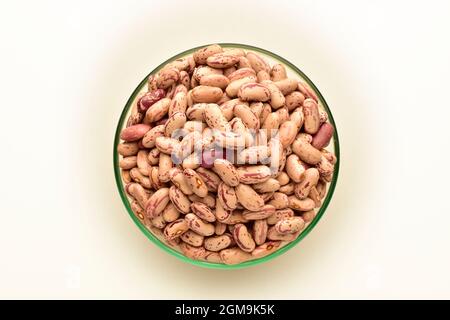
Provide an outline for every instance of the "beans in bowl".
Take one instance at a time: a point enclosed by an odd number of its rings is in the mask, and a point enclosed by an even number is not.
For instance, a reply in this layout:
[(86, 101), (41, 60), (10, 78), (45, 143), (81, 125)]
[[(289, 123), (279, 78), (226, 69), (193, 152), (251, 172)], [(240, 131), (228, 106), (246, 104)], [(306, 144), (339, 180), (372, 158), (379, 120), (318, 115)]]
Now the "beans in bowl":
[(224, 48), (219, 45), (211, 45), (200, 49), (191, 55), (169, 62), (148, 79), (147, 91), (140, 93), (135, 100), (126, 127), (120, 133), (121, 141), (117, 148), (122, 177), (133, 212), (152, 233), (167, 244), (192, 259), (224, 264), (237, 264), (269, 255), (295, 239), (314, 218), (327, 192), (327, 185), (332, 179), (337, 156), (326, 149), (335, 131), (314, 90), (299, 79), (288, 77), (286, 67), (280, 63), (271, 65), (256, 52), (239, 48)]

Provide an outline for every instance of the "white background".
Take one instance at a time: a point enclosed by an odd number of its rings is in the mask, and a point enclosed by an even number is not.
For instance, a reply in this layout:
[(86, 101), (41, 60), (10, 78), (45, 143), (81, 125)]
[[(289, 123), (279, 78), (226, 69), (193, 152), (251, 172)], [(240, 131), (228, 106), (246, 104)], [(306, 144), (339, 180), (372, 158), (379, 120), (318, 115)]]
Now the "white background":
[[(450, 298), (450, 256), (449, 153), (450, 2), (444, 1), (228, 1), (198, 1), (2, 1), (0, 7), (1, 176), (0, 235), (0, 298), (325, 298)], [(267, 264), (236, 271), (207, 270), (186, 264), (156, 248), (135, 226), (121, 203), (113, 178), (112, 145), (115, 127), (124, 104), (134, 88), (148, 72), (168, 57), (189, 48), (211, 42), (240, 42), (262, 47), (279, 54), (300, 67), (317, 85), (331, 107), (338, 127), (341, 143), (341, 171), (335, 195), (327, 212), (312, 233), (294, 249)]]

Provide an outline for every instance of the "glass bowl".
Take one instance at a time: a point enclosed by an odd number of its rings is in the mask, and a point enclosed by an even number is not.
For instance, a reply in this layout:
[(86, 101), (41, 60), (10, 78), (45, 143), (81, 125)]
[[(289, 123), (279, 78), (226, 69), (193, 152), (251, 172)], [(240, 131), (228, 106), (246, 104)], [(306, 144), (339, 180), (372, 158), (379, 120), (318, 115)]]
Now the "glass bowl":
[(233, 265), (228, 265), (197, 260), (192, 259), (185, 256), (179, 251), (165, 243), (160, 237), (148, 229), (132, 210), (130, 204), (130, 200), (125, 190), (121, 175), (119, 164), (120, 157), (117, 151), (117, 147), (120, 142), (120, 133), (125, 126), (133, 104), (139, 93), (146, 90), (148, 76), (155, 74), (167, 63), (174, 60), (191, 54), (197, 50), (208, 45), (192, 48), (174, 56), (162, 63), (152, 71), (141, 81), (128, 100), (121, 114), (115, 134), (113, 153), (113, 162), (115, 178), (119, 193), (129, 215), (140, 229), (147, 237), (150, 240), (163, 250), (183, 261), (197, 266), (220, 269), (237, 269), (252, 266), (266, 262), (273, 259), (289, 250), (298, 244), (314, 227), (318, 223), (328, 206), (332, 197), (338, 179), (340, 158), (339, 151), (339, 144), (337, 128), (330, 110), (324, 98), (312, 81), (298, 68), (293, 64), (276, 54), (260, 48), (248, 45), (232, 43), (219, 43), (222, 47), (229, 48), (240, 48), (249, 51), (257, 52), (271, 64), (278, 63), (282, 63), (286, 68), (288, 76), (302, 80), (308, 84), (315, 92), (319, 100), (319, 107), (324, 109), (328, 115), (329, 121), (335, 128), (333, 137), (327, 149), (335, 153), (337, 160), (332, 180), (327, 186), (327, 192), (319, 209), (315, 217), (295, 240), (290, 242), (271, 254), (260, 258)]

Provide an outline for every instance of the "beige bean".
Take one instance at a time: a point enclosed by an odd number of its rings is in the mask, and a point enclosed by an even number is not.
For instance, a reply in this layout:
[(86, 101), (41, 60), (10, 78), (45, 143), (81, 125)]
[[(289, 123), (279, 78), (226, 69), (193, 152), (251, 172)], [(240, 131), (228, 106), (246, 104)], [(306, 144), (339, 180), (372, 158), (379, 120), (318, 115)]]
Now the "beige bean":
[(257, 117), (247, 105), (241, 104), (239, 104), (234, 107), (234, 114), (235, 116), (240, 118), (246, 126), (247, 128), (254, 129), (258, 129), (260, 126), (259, 118)]
[(277, 133), (277, 131), (280, 125), (280, 122), (278, 114), (274, 112), (268, 114), (264, 122), (263, 123), (262, 128), (266, 130), (266, 133), (268, 137), (270, 137)]
[(233, 230), (233, 237), (236, 243), (242, 250), (246, 252), (250, 252), (253, 251), (256, 245), (254, 240), (253, 240), (252, 236), (245, 225), (243, 224), (236, 224)]
[[(264, 124), (269, 114), (271, 114), (272, 110), (272, 109), (269, 103), (263, 103), (263, 107), (259, 119), (260, 117), (260, 123), (263, 124)], [(264, 129), (264, 126), (263, 127)]]
[(266, 221), (267, 220), (256, 220), (253, 225), (253, 237), (256, 244), (257, 245), (262, 245), (266, 241), (268, 229), (268, 225)]
[(154, 227), (158, 229), (161, 229), (165, 228), (166, 224), (165, 220), (163, 219), (162, 215), (158, 215), (158, 216), (148, 219), (150, 220), (150, 224)]
[(289, 234), (296, 233), (302, 230), (305, 226), (305, 222), (301, 217), (297, 216), (293, 217), (285, 218), (279, 221), (275, 224), (274, 228), (278, 233), (283, 234)]
[(124, 157), (133, 156), (134, 156), (138, 153), (139, 149), (138, 143), (136, 142), (126, 142), (118, 144), (117, 148), (117, 152)]
[(245, 184), (240, 183), (235, 189), (238, 200), (241, 205), (245, 208), (251, 211), (257, 211), (261, 209), (264, 205), (264, 200), (249, 186)]
[(283, 107), (285, 104), (285, 98), (283, 94), (279, 88), (271, 81), (267, 80), (262, 82), (269, 90), (270, 94), (270, 104), (273, 109), (277, 109)]
[(227, 119), (226, 119), (221, 110), (217, 104), (208, 104), (208, 105), (205, 109), (204, 114), (204, 118), (206, 122), (211, 129), (216, 129), (222, 131), (230, 131), (231, 129)]
[(171, 85), (166, 91), (166, 93), (165, 98), (172, 99), (173, 99), (173, 98), (175, 94), (176, 85), (175, 83)]
[(252, 68), (247, 67), (245, 68), (241, 68), (228, 75), (228, 79), (232, 82), (236, 80), (237, 80), (248, 77), (252, 77), (257, 80), (257, 76), (255, 72)]
[(285, 99), (285, 104), (289, 111), (292, 111), (296, 109), (297, 108), (301, 107), (305, 99), (305, 98), (302, 93), (298, 92), (299, 91), (294, 91), (286, 96)]
[(217, 53), (208, 57), (206, 63), (211, 67), (215, 68), (224, 69), (235, 65), (239, 60), (239, 56), (233, 54), (228, 52), (225, 52), (221, 53)]
[(198, 132), (202, 133), (203, 131), (207, 126), (206, 124), (200, 121), (186, 121), (186, 122), (183, 128), (188, 132)]
[(275, 192), (268, 192), (266, 193), (261, 193), (260, 195), (261, 197), (264, 201), (265, 202), (269, 201), (272, 197)]
[(275, 81), (274, 83), (279, 89), (282, 93), (285, 96), (291, 93), (296, 90), (298, 85), (298, 81), (294, 79), (290, 78), (286, 78), (278, 81)]
[(133, 200), (130, 204), (130, 206), (133, 212), (144, 225), (149, 225), (150, 223), (147, 218), (145, 214), (145, 212), (141, 205), (136, 201), (138, 200)]
[[(247, 68), (251, 68), (251, 65), (249, 61), (246, 57), (240, 57), (238, 63), (238, 69)], [(254, 71), (253, 68), (252, 70)]]
[(281, 172), (276, 178), (279, 182), (281, 187), (282, 186), (283, 186), (289, 183), (290, 181), (289, 175), (285, 172)]
[(275, 192), (272, 197), (272, 199), (267, 203), (270, 205), (274, 206), (276, 210), (277, 209), (283, 209), (287, 208), (289, 203), (288, 197), (289, 196), (285, 194), (280, 192)]
[(165, 125), (159, 125), (154, 127), (147, 132), (142, 139), (142, 145), (146, 148), (152, 148), (154, 147), (156, 142), (156, 138), (160, 136), (164, 136), (165, 129)]
[(220, 251), (220, 256), (224, 264), (231, 265), (242, 263), (250, 260), (253, 258), (250, 254), (236, 247), (234, 248), (230, 248), (224, 249)]
[(163, 153), (170, 155), (173, 153), (177, 153), (180, 152), (181, 148), (180, 142), (177, 140), (172, 138), (161, 136), (160, 136), (156, 138), (155, 143), (156, 147)]
[(316, 186), (318, 182), (319, 178), (319, 171), (315, 168), (309, 168), (304, 172), (302, 180), (296, 185), (294, 190), (295, 194), (299, 199), (303, 199), (307, 198), (311, 190), (311, 188)]
[(126, 128), (121, 131), (120, 138), (125, 141), (128, 142), (136, 141), (142, 138), (151, 128), (149, 125), (143, 124), (136, 124)]
[(175, 186), (171, 186), (168, 192), (168, 197), (169, 195), (170, 200), (177, 209), (179, 211), (182, 213), (186, 213), (185, 214), (190, 212), (190, 208), (191, 202), (187, 196), (178, 188)]
[(299, 211), (307, 211), (311, 210), (315, 208), (315, 204), (313, 200), (309, 198), (301, 199), (300, 199), (295, 196), (290, 196), (288, 197), (289, 201), (289, 208)]
[(178, 219), (180, 217), (180, 213), (172, 203), (171, 202), (167, 204), (167, 205), (163, 211), (162, 216), (165, 221), (169, 223), (174, 221)]
[(239, 183), (239, 176), (238, 172), (232, 163), (227, 160), (223, 159), (215, 159), (214, 162), (213, 170), (223, 181), (223, 182), (232, 187), (237, 186)]
[(140, 184), (136, 183), (129, 183), (125, 188), (126, 192), (137, 201), (142, 208), (145, 208), (149, 197), (145, 190)]
[(188, 57), (184, 58), (180, 58), (173, 61), (167, 64), (164, 68), (175, 68), (179, 70), (180, 72), (183, 71), (187, 73), (186, 70), (188, 70), (190, 66), (190, 62), (188, 58)]
[(201, 162), (201, 154), (197, 153), (199, 152), (194, 152), (183, 160), (182, 165), (183, 168), (186, 169), (196, 169), (200, 166)]
[(197, 173), (202, 179), (210, 192), (217, 192), (218, 185), (220, 184), (221, 180), (219, 176), (217, 174), (210, 170), (202, 167), (199, 167), (196, 171), (197, 171)]
[(323, 178), (332, 176), (334, 169), (334, 165), (329, 162), (324, 156), (321, 156), (319, 163), (317, 164), (317, 168), (321, 177)]
[(290, 117), (290, 121), (294, 122), (300, 131), (301, 127), (302, 128), (304, 121), (303, 109), (302, 108), (298, 108), (291, 112), (289, 119)]
[(159, 180), (159, 167), (155, 167), (157, 166), (154, 167), (153, 166), (149, 172), (149, 178), (151, 186), (152, 189), (156, 190), (162, 187), (163, 187), (163, 182)]
[(271, 171), (269, 167), (262, 165), (254, 165), (250, 166), (242, 166), (238, 167), (237, 172), (239, 177), (239, 181), (240, 183), (249, 184), (254, 184), (261, 183), (268, 180), (269, 179), (271, 175)]
[(285, 148), (291, 145), (295, 139), (295, 138), (297, 134), (298, 128), (294, 122), (292, 121), (286, 121), (281, 124), (279, 132), (279, 139), (284, 148)]
[(294, 215), (294, 211), (291, 209), (280, 209), (282, 210), (278, 210), (273, 214), (269, 217), (267, 219), (267, 223), (270, 225), (274, 225), (279, 221), (286, 218), (293, 217)]
[(161, 70), (158, 74), (156, 78), (156, 86), (159, 88), (166, 89), (170, 87), (178, 81), (180, 76), (179, 71), (178, 69), (169, 67), (170, 68), (165, 68)]
[(187, 257), (194, 260), (203, 260), (207, 254), (205, 248), (203, 247), (195, 247), (190, 245), (185, 242), (180, 242), (179, 246), (183, 254)]
[(184, 242), (194, 247), (199, 247), (203, 245), (204, 240), (204, 236), (198, 234), (191, 230), (187, 230), (187, 231), (182, 234), (181, 233), (180, 239)]
[(270, 73), (271, 75), (271, 80), (275, 82), (275, 81), (279, 81), (287, 78), (287, 74), (284, 65), (283, 65), (279, 63), (273, 65)]
[(249, 147), (245, 149), (238, 153), (238, 155), (237, 160), (239, 164), (255, 164), (259, 162), (262, 163), (267, 161), (271, 155), (271, 148), (263, 145), (264, 146), (255, 146)]
[(123, 181), (125, 184), (133, 182), (132, 181), (132, 179), (130, 175), (129, 170), (123, 170), (122, 168), (121, 173), (121, 177)]
[(320, 208), (322, 203), (320, 195), (315, 186), (313, 186), (310, 191), (308, 197), (312, 199), (313, 200), (315, 204), (315, 208)]
[(146, 214), (149, 218), (153, 218), (156, 217), (161, 214), (166, 206), (169, 202), (169, 189), (167, 188), (162, 188), (158, 190), (148, 199), (145, 209), (146, 213)]
[(294, 194), (294, 190), (295, 186), (294, 183), (291, 182), (285, 185), (280, 187), (279, 192), (283, 193), (287, 195), (291, 195)]
[(301, 82), (299, 82), (298, 85), (298, 89), (304, 96), (313, 100), (316, 102), (318, 102), (318, 98), (314, 91), (305, 83)]
[(215, 208), (216, 205), (216, 201), (214, 196), (210, 194), (204, 197), (200, 197), (195, 194), (193, 194), (188, 196), (190, 201), (194, 202), (198, 202), (202, 203), (206, 205), (210, 208), (212, 209)]
[(251, 102), (249, 106), (252, 112), (257, 116), (260, 121), (261, 124), (261, 115), (263, 110), (264, 104), (261, 102)]
[(270, 205), (265, 205), (262, 207), (257, 211), (244, 210), (242, 213), (243, 217), (247, 220), (256, 220), (265, 219), (269, 217), (273, 214), (274, 214), (276, 210), (274, 206)]
[[(177, 112), (185, 113), (187, 108), (187, 95), (188, 94), (183, 91), (176, 93), (171, 101), (170, 106), (169, 104), (169, 109), (168, 113), (169, 117), (176, 113)], [(184, 85), (181, 87), (185, 89)]]
[(257, 81), (256, 75), (250, 75), (252, 76), (247, 76), (230, 82), (230, 83), (225, 90), (228, 96), (232, 98), (237, 96), (240, 89), (243, 85)]
[(230, 246), (232, 242), (232, 240), (231, 236), (227, 234), (223, 234), (223, 235), (209, 237), (209, 238), (205, 239), (204, 244), (205, 249), (210, 251), (217, 252), (226, 248)]
[(125, 157), (120, 160), (119, 163), (119, 167), (123, 169), (128, 170), (133, 168), (136, 167), (137, 163), (137, 156), (128, 156), (130, 157)]
[(326, 182), (322, 180), (319, 180), (318, 184), (317, 184), (316, 188), (318, 192), (320, 199), (323, 199), (325, 197), (327, 189)]
[(255, 258), (261, 258), (270, 254), (274, 252), (280, 248), (281, 246), (281, 242), (279, 241), (269, 241), (256, 247), (252, 252), (251, 255)]
[(242, 104), (248, 106), (248, 102), (245, 102), (239, 99), (240, 98), (234, 98), (236, 99), (231, 99), (228, 101), (219, 106), (220, 110), (221, 110), (224, 117), (229, 121), (233, 118), (234, 114), (234, 110), (235, 106)]
[(193, 106), (188, 108), (186, 112), (186, 115), (189, 120), (193, 120), (202, 121), (204, 120), (204, 112), (208, 104), (206, 103), (197, 103), (199, 104), (194, 104)]
[(299, 156), (301, 160), (309, 164), (313, 165), (317, 164), (321, 161), (322, 155), (320, 151), (315, 148), (309, 143), (301, 139), (297, 139), (293, 142), (292, 147), (292, 151)]
[(215, 228), (215, 233), (216, 235), (220, 235), (224, 234), (227, 228), (227, 225), (219, 221), (216, 221)]
[(238, 201), (236, 193), (233, 187), (231, 187), (226, 184), (222, 182), (221, 182), (218, 187), (217, 193), (217, 197), (225, 210), (233, 210), (237, 207), (237, 203)]
[(290, 117), (288, 109), (286, 107), (282, 107), (275, 111), (278, 115), (280, 123), (281, 124), (285, 122), (290, 120)]
[(205, 197), (208, 193), (208, 189), (201, 177), (197, 174), (197, 172), (192, 169), (184, 169), (183, 173), (185, 177), (187, 182), (190, 186), (194, 193), (200, 197)]
[(231, 211), (224, 208), (221, 202), (217, 198), (216, 203), (216, 209), (215, 214), (218, 221), (222, 222), (226, 220), (230, 217), (231, 213)]
[(149, 162), (148, 161), (148, 151), (146, 150), (140, 150), (137, 155), (137, 166), (142, 175), (149, 176), (149, 171), (151, 167)]
[(321, 124), (322, 124), (328, 121), (328, 114), (323, 110), (319, 110), (319, 119)]
[(140, 172), (138, 168), (135, 167), (130, 170), (130, 176), (132, 179), (134, 181), (141, 184), (144, 188), (150, 189), (151, 188), (151, 184), (149, 178), (145, 176)]
[(253, 52), (249, 52), (245, 55), (248, 60), (252, 68), (258, 73), (258, 72), (263, 70), (267, 72), (270, 72), (270, 67), (266, 61), (260, 56), (257, 54)]
[(215, 230), (215, 228), (213, 224), (207, 223), (202, 220), (192, 213), (188, 213), (187, 215), (186, 213), (185, 219), (187, 222), (190, 229), (198, 234), (202, 235), (203, 236), (210, 236), (214, 234)]
[(238, 92), (238, 96), (241, 100), (246, 101), (258, 101), (262, 102), (267, 101), (270, 99), (271, 95), (270, 91), (267, 87), (266, 85), (260, 84), (255, 82), (251, 82), (249, 83), (243, 84), (240, 88)]
[(259, 193), (268, 193), (277, 191), (280, 187), (279, 181), (273, 178), (269, 178), (269, 179), (263, 182), (255, 184), (252, 186), (255, 191)]
[(169, 118), (166, 123), (164, 127), (164, 133), (166, 137), (171, 137), (175, 130), (183, 128), (186, 123), (186, 114), (183, 112), (175, 112)]
[(200, 218), (208, 222), (212, 222), (216, 221), (216, 218), (214, 214), (208, 206), (203, 203), (197, 202), (193, 202), (191, 205), (192, 212), (198, 216)]
[(158, 176), (160, 181), (163, 182), (169, 182), (170, 180), (170, 171), (173, 167), (173, 163), (170, 155), (162, 153), (161, 152), (159, 159)]
[(287, 158), (286, 165), (286, 171), (289, 176), (294, 182), (299, 183), (303, 178), (304, 172), (306, 171), (307, 167), (300, 159), (296, 154), (292, 154)]
[(308, 223), (312, 221), (312, 219), (313, 221), (316, 215), (316, 212), (313, 210), (309, 210), (311, 211), (307, 211), (302, 214), (302, 217), (306, 224), (307, 223)]
[(238, 134), (235, 133), (230, 131), (220, 131), (214, 130), (213, 135), (215, 144), (223, 148), (232, 149), (240, 149), (245, 148), (247, 142), (246, 135)]
[(212, 103), (216, 102), (222, 97), (223, 93), (221, 89), (217, 87), (214, 87), (201, 85), (192, 89), (191, 92), (192, 98), (194, 103)]
[(170, 223), (165, 227), (164, 232), (164, 236), (169, 240), (175, 239), (184, 233), (189, 230), (188, 223), (184, 220), (186, 219), (179, 219)]
[(305, 132), (311, 134), (315, 134), (319, 130), (320, 124), (320, 119), (318, 107), (317, 103), (313, 100), (311, 99), (307, 99), (303, 102), (304, 124), (304, 128)]
[(237, 48), (225, 48), (224, 51), (224, 53), (241, 57), (245, 56), (245, 51), (243, 49)]
[(208, 75), (202, 76), (200, 79), (200, 85), (208, 86), (213, 87), (218, 87), (222, 89), (226, 88), (230, 82), (230, 81), (226, 76), (219, 74), (210, 74)]
[[(180, 84), (186, 89), (185, 95), (186, 93), (186, 99), (187, 99), (187, 90), (191, 89), (190, 88), (190, 78), (189, 74), (185, 71), (181, 71), (180, 74), (180, 81), (179, 79)], [(175, 97), (176, 95), (178, 93), (175, 93)], [(186, 100), (186, 104), (187, 104), (187, 100)]]
[(269, 240), (276, 241), (289, 241), (289, 242), (294, 240), (298, 237), (299, 233), (288, 233), (282, 234), (278, 232), (275, 228), (275, 226), (273, 226), (268, 229), (267, 237)]
[(194, 51), (193, 57), (196, 64), (205, 64), (206, 62), (208, 57), (214, 55), (214, 54), (222, 52), (223, 50), (221, 46), (217, 44), (214, 44), (200, 49), (195, 52)]
[(199, 83), (200, 79), (204, 76), (215, 74), (223, 75), (223, 70), (210, 67), (210, 66), (203, 65), (196, 68), (195, 69), (192, 76), (191, 82), (191, 86), (192, 88), (196, 87)]
[(192, 189), (188, 183), (184, 175), (182, 170), (176, 167), (169, 169), (169, 178), (174, 185), (182, 191), (185, 195), (189, 195), (193, 194), (193, 190)]
[(263, 70), (262, 70), (257, 73), (257, 78), (258, 82), (260, 82), (261, 84), (261, 82), (269, 80), (270, 82), (270, 75), (267, 71)]
[(250, 221), (245, 218), (240, 210), (236, 210), (232, 211), (228, 218), (222, 221), (221, 222), (228, 225), (229, 226), (233, 226), (238, 223), (248, 223), (246, 222)]
[(168, 113), (171, 101), (171, 99), (167, 98), (163, 98), (155, 103), (146, 111), (145, 118), (144, 120), (148, 123), (151, 123), (156, 122), (162, 119)]
[(227, 77), (235, 71), (237, 70), (236, 67), (232, 66), (232, 67), (225, 68), (223, 71), (223, 75)]
[(220, 256), (219, 252), (216, 252), (206, 251), (206, 253), (203, 259), (208, 262), (212, 263), (223, 264), (223, 262)]

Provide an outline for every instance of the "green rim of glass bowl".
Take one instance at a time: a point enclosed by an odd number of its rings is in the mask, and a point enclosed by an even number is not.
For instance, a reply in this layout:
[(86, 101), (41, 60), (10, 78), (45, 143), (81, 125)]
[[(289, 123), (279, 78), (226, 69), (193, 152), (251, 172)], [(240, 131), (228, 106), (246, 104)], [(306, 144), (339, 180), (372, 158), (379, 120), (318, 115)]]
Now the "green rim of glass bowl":
[(333, 177), (322, 205), (314, 219), (296, 239), (268, 256), (234, 265), (228, 265), (190, 259), (164, 243), (151, 233), (141, 222), (132, 211), (122, 180), (119, 165), (119, 156), (117, 152), (117, 147), (120, 142), (120, 133), (126, 120), (126, 116), (136, 96), (146, 84), (148, 76), (159, 71), (166, 63), (194, 52), (205, 45), (193, 48), (174, 56), (162, 63), (144, 78), (134, 91), (128, 100), (121, 114), (117, 127), (114, 140), (113, 159), (115, 178), (120, 195), (125, 206), (130, 216), (143, 233), (154, 243), (163, 250), (185, 262), (198, 266), (210, 268), (223, 269), (237, 269), (257, 265), (271, 260), (279, 256), (295, 246), (312, 230), (321, 218), (328, 206), (334, 192), (338, 177), (339, 171), (340, 155), (338, 135), (337, 129), (331, 112), (325, 100), (320, 92), (314, 84), (303, 72), (290, 62), (276, 54), (260, 48), (244, 44), (226, 43), (219, 43), (223, 47), (227, 47), (240, 48), (260, 52), (273, 58), (283, 63), (288, 66), (295, 72), (299, 74), (311, 87), (315, 91), (328, 114), (329, 120), (335, 129), (333, 138), (334, 144), (334, 150), (337, 160)]

